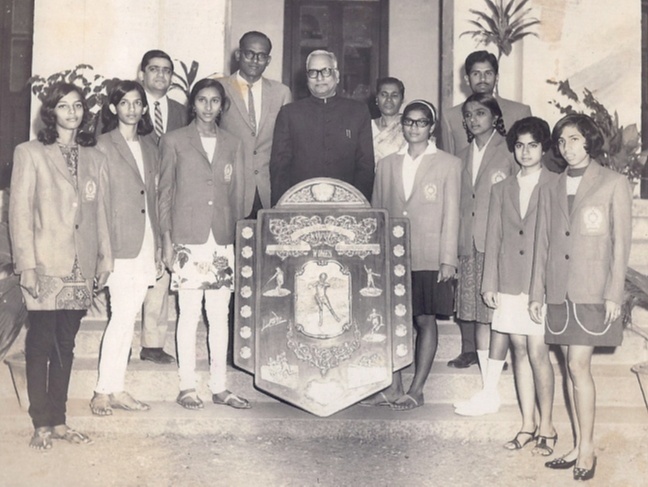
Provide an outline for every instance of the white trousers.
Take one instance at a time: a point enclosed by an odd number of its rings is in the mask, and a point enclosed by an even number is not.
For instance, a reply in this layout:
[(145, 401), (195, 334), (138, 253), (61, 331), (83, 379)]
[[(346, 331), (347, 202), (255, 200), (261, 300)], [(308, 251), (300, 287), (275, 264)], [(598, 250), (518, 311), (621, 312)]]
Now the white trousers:
[(109, 394), (123, 391), (129, 353), (132, 345), (135, 319), (142, 306), (150, 283), (150, 277), (142, 273), (122, 272), (111, 273), (108, 283), (110, 295), (111, 316), (105, 330), (101, 346), (98, 381), (95, 389), (97, 393)]
[(229, 337), (228, 328), (229, 304), (231, 292), (228, 287), (214, 290), (178, 290), (179, 315), (176, 333), (178, 366), (179, 370), (180, 390), (196, 388), (197, 381), (196, 366), (196, 331), (202, 310), (203, 296), (208, 322), (208, 342), (210, 354), (210, 374), (209, 387), (213, 394), (223, 392), (226, 388), (226, 357)]

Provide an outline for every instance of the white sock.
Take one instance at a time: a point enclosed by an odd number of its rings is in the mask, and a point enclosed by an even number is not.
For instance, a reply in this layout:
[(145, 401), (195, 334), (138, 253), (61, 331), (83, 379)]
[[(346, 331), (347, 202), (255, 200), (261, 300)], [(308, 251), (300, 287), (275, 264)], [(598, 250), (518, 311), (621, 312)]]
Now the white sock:
[(481, 373), (482, 379), (482, 384), (485, 384), (486, 375), (488, 366), (488, 360), (489, 350), (477, 350), (476, 352), (478, 357), (478, 361)]
[(503, 360), (497, 360), (488, 358), (488, 362), (487, 373), (484, 382), (484, 391), (497, 394), (498, 392), (498, 385), (505, 361)]

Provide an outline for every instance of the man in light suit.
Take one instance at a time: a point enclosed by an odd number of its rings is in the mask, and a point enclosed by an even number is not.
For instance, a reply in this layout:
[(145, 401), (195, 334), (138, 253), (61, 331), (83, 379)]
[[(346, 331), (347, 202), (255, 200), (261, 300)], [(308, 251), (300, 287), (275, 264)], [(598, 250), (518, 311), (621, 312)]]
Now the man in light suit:
[[(187, 109), (181, 104), (168, 98), (167, 93), (170, 86), (173, 73), (173, 62), (168, 54), (160, 50), (150, 50), (143, 55), (138, 77), (145, 90), (149, 108), (147, 116), (150, 116), (154, 131), (147, 137), (152, 137), (157, 145), (162, 134), (183, 127), (187, 124)], [(170, 276), (168, 272), (163, 271), (161, 278), (157, 280), (155, 286), (149, 289), (144, 302), (142, 314), (142, 326), (140, 359), (160, 364), (175, 363), (175, 358), (163, 350), (166, 339), (168, 324), (168, 295)]]
[(220, 126), (235, 135), (243, 142), (245, 165), (245, 200), (244, 211), (248, 218), (255, 219), (258, 211), (263, 208), (270, 208), (270, 177), (269, 166), (275, 122), (281, 107), (292, 101), (290, 89), (280, 82), (267, 79), (262, 76), (271, 60), (272, 43), (265, 34), (255, 31), (246, 32), (240, 39), (239, 47), (234, 54), (240, 69), (228, 77), (219, 80), (222, 84), (231, 103), (229, 109), (223, 113)]
[[(464, 67), (465, 71), (464, 79), (473, 93), (486, 93), (495, 97), (502, 111), (504, 123), (507, 129), (511, 127), (516, 120), (531, 116), (530, 106), (496, 96), (493, 92), (498, 81), (498, 61), (495, 55), (484, 50), (473, 52), (467, 56)], [(468, 146), (466, 131), (463, 125), (462, 103), (453, 107), (441, 115), (441, 143), (442, 149), (456, 155), (464, 148)]]

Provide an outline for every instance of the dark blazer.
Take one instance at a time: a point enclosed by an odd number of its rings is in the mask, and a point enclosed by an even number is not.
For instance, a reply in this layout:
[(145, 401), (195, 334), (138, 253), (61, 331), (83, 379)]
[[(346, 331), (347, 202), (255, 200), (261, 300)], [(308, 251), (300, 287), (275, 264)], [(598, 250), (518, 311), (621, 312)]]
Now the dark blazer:
[(536, 221), (540, 186), (556, 180), (558, 175), (543, 167), (540, 174), (539, 182), (533, 190), (526, 213), (522, 218), (520, 207), (520, 187), (515, 174), (492, 187), (489, 209), (485, 249), (485, 258), (481, 292), (499, 292), (515, 295), (529, 292), (533, 260)]
[(513, 154), (508, 151), (505, 140), (499, 133), (495, 133), (487, 147), (480, 166), (475, 185), (472, 184), (472, 161), (474, 144), (467, 146), (459, 155), (463, 162), (463, 166), (461, 186), (461, 197), (459, 243), (459, 256), (471, 255), (473, 242), (478, 251), (484, 253), (491, 187), (514, 173), (517, 167)]
[(631, 243), (632, 223), (632, 204), (630, 187), (626, 177), (601, 166), (593, 160), (584, 172), (570, 213), (566, 188), (567, 173), (561, 174), (556, 181), (541, 188), (540, 194), (533, 269), (531, 284), (530, 300), (542, 303), (544, 297), (549, 304), (562, 304), (567, 297), (574, 303), (596, 304), (608, 300), (620, 305), (623, 301), (624, 284)]
[(459, 225), (459, 198), (461, 171), (461, 159), (439, 150), (435, 154), (425, 154), (417, 171), (413, 189), (409, 198), (405, 200), (402, 173), (404, 154), (394, 153), (382, 159), (378, 164), (372, 199), (372, 206), (387, 209), (392, 217), (405, 217), (410, 219), (412, 270), (439, 270), (441, 263), (457, 267), (457, 244)]
[(135, 258), (139, 253), (144, 239), (145, 219), (148, 218), (155, 237), (156, 247), (160, 246), (157, 212), (157, 183), (159, 163), (157, 147), (150, 137), (140, 137), (140, 144), (142, 151), (145, 175), (143, 180), (137, 167), (136, 162), (124, 138), (117, 128), (108, 133), (101, 135), (98, 140), (97, 148), (106, 155), (108, 162), (108, 171), (110, 182), (111, 204), (111, 239), (114, 258)]
[[(168, 115), (166, 127), (166, 131), (167, 133), (186, 126), (188, 122), (188, 115), (187, 108), (182, 104), (172, 99), (168, 98)], [(152, 139), (158, 146), (160, 142), (154, 130), (145, 137)], [(147, 113), (143, 116), (147, 116), (152, 120), (154, 106), (149, 106)], [(155, 125), (151, 122), (153, 127)]]
[(270, 164), (271, 192), (271, 203), (273, 207), (285, 192), (294, 185), (310, 178), (321, 177), (335, 178), (350, 183), (364, 194), (370, 202), (375, 170), (370, 116), (367, 106), (357, 101), (336, 95), (326, 99), (320, 99), (312, 96), (286, 105), (280, 110), (275, 127)]
[(217, 244), (225, 245), (234, 243), (236, 221), (244, 217), (244, 171), (243, 148), (240, 140), (228, 132), (219, 128), (217, 134), (216, 150), (213, 159), (209, 160), (203, 148), (195, 122), (185, 127), (166, 134), (161, 138), (161, 167), (159, 194), (159, 211), (161, 232), (170, 231), (172, 242), (179, 244), (200, 244), (206, 242), (211, 228)]
[(79, 159), (77, 171), (77, 185), (70, 174), (63, 156), (57, 144), (46, 145), (35, 140), (17, 145), (14, 155), (9, 211), (10, 232), (16, 273), (33, 268), (38, 275), (65, 277), (71, 273), (76, 255), (83, 276), (89, 279), (103, 272), (112, 271), (113, 263), (109, 229), (110, 193), (106, 157), (94, 147), (79, 147)]
[[(466, 132), (463, 126), (463, 118), (462, 109), (463, 103), (455, 106), (443, 113), (440, 120), (441, 126), (441, 148), (446, 151), (458, 155), (465, 148), (469, 145)], [(531, 110), (529, 106), (510, 100), (495, 96), (502, 111), (504, 123), (507, 130), (512, 126), (514, 122), (526, 117), (531, 116)]]
[(245, 159), (245, 215), (250, 214), (257, 188), (264, 208), (270, 208), (270, 174), (269, 167), (274, 129), (277, 116), (281, 107), (292, 101), (292, 96), (289, 88), (280, 82), (262, 78), (261, 117), (257, 122), (257, 128), (251, 126), (243, 95), (247, 96), (247, 86), (241, 87), (236, 73), (220, 80), (231, 102), (230, 108), (222, 114), (221, 127), (238, 137), (243, 143)]

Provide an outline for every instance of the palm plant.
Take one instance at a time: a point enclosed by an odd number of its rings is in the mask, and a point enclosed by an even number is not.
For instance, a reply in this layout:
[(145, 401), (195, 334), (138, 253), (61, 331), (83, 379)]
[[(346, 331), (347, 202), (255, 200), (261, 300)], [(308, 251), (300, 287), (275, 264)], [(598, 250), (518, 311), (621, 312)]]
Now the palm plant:
[(187, 64), (177, 59), (182, 68), (182, 74), (181, 74), (174, 70), (171, 86), (170, 84), (170, 89), (178, 89), (182, 91), (189, 100), (189, 98), (191, 89), (196, 78), (199, 66), (198, 62), (194, 60), (191, 63), (190, 67), (187, 67)]
[(529, 16), (531, 8), (524, 9), (529, 0), (521, 0), (518, 4), (516, 0), (510, 0), (505, 4), (504, 0), (495, 1), (489, 0), (484, 0), (489, 10), (485, 12), (473, 9), (468, 10), (477, 16), (478, 20), (470, 20), (469, 23), (475, 26), (477, 30), (464, 31), (460, 36), (469, 35), (480, 43), (487, 45), (494, 43), (498, 49), (498, 62), (503, 55), (510, 55), (514, 43), (530, 34), (537, 37), (537, 33), (530, 31), (529, 28), (541, 22), (537, 19)]

